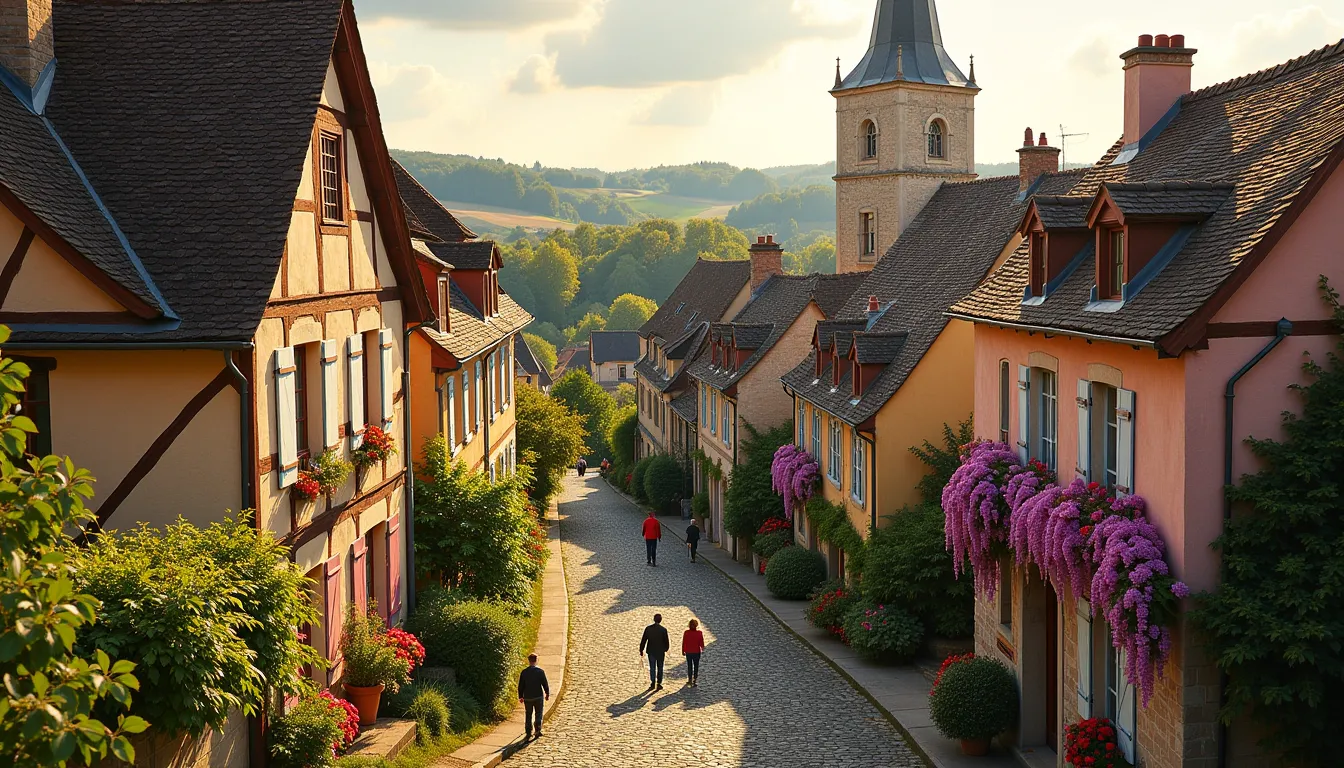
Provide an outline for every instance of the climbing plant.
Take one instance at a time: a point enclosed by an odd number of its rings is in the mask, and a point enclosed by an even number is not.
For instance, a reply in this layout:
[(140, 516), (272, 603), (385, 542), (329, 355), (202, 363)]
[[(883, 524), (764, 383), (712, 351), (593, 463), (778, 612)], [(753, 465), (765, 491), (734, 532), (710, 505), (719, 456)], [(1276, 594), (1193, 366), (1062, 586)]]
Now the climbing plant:
[(792, 425), (788, 423), (761, 432), (745, 421), (738, 454), (746, 460), (732, 468), (725, 500), (724, 528), (733, 536), (746, 537), (754, 535), (764, 521), (773, 517), (782, 517), (784, 513), (783, 502), (773, 489), (771, 471), (772, 461), (776, 450), (792, 440)]
[(845, 552), (846, 569), (851, 580), (857, 581), (862, 579), (866, 557), (866, 542), (850, 519), (847, 510), (842, 506), (828, 501), (820, 497), (815, 497), (807, 503), (805, 510), (808, 521), (819, 540), (839, 548)]

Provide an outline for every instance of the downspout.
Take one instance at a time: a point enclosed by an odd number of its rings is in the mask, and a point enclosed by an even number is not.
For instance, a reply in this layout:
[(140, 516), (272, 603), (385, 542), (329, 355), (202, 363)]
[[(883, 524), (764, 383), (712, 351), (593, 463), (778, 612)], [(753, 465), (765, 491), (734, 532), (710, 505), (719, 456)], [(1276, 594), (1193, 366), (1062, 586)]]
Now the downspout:
[(405, 448), (404, 464), (406, 496), (405, 545), (405, 558), (409, 582), (407, 593), (407, 615), (415, 610), (416, 596), (415, 582), (416, 578), (414, 543), (414, 470), (412, 458), (412, 406), (410, 356), (410, 338), (419, 329), (437, 327), (437, 318), (432, 317), (419, 324), (408, 328), (404, 331), (403, 346), (403, 375), (404, 429), (403, 441)]
[[(1223, 529), (1232, 516), (1232, 503), (1225, 490), (1233, 483), (1234, 415), (1235, 388), (1238, 382), (1247, 374), (1287, 337), (1292, 333), (1293, 323), (1285, 318), (1281, 318), (1276, 325), (1276, 335), (1270, 342), (1228, 380), (1225, 393), (1225, 428), (1223, 481), (1225, 492), (1224, 496)], [(1228, 726), (1220, 718), (1218, 737), (1218, 767), (1225, 768), (1228, 764)], [(1220, 709), (1227, 706), (1228, 675), (1220, 670)]]
[(869, 463), (868, 472), (870, 480), (871, 490), (869, 499), (871, 510), (870, 537), (872, 532), (876, 530), (878, 517), (877, 512), (877, 475), (876, 468), (877, 464), (876, 459), (876, 435), (874, 429), (874, 436), (872, 440), (866, 438), (862, 438), (871, 448), (871, 458)]
[(228, 369), (238, 383), (240, 395), (240, 432), (241, 494), (240, 509), (247, 509), (252, 498), (251, 478), (253, 465), (251, 454), (251, 438), (252, 423), (250, 383), (235, 362), (232, 351), (226, 350), (222, 352)]

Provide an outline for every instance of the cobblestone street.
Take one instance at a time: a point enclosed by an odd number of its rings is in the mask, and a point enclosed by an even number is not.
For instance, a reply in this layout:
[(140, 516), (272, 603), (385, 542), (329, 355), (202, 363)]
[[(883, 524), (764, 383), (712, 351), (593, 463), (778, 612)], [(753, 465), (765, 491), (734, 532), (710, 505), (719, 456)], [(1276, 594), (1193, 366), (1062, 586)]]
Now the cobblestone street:
[[(667, 536), (660, 546), (658, 568), (645, 565), (639, 513), (597, 477), (569, 476), (561, 502), (566, 573), (572, 604), (568, 688), (544, 736), (509, 760), (509, 766), (547, 768), (677, 768), (685, 766), (784, 768), (911, 767), (925, 765), (873, 706), (725, 576), (706, 563), (690, 564), (683, 544)], [(641, 631), (660, 611), (673, 641), (663, 691), (648, 693), (648, 669), (637, 652)], [(688, 689), (679, 638), (691, 617), (700, 620), (708, 646), (703, 657), (700, 686)]]

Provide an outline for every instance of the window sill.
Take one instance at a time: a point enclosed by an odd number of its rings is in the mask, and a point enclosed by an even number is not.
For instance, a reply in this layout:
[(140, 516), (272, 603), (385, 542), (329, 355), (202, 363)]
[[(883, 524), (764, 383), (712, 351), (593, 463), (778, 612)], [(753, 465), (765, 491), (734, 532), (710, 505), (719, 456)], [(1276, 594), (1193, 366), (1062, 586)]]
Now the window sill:
[(861, 507), (859, 508), (865, 508), (863, 498), (857, 496), (851, 494), (850, 499)]
[(842, 486), (840, 480), (827, 475), (827, 479), (837, 490), (841, 490)]

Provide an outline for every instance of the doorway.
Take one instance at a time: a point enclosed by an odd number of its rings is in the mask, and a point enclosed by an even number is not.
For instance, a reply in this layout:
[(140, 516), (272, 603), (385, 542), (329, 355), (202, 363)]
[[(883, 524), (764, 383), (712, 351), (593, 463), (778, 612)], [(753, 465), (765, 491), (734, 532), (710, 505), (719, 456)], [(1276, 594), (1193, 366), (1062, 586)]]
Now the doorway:
[(1046, 669), (1045, 710), (1046, 716), (1045, 721), (1046, 743), (1053, 751), (1058, 743), (1059, 703), (1059, 671), (1061, 666), (1059, 652), (1059, 615), (1057, 594), (1052, 585), (1046, 583), (1047, 608), (1045, 640), (1047, 665)]
[(1055, 591), (1032, 566), (1026, 571), (1016, 571), (1021, 574), (1022, 614), (1019, 678), (1021, 689), (1021, 714), (1019, 728), (1019, 744), (1028, 747), (1049, 749), (1052, 753), (1057, 751), (1059, 733), (1061, 662), (1059, 603)]

